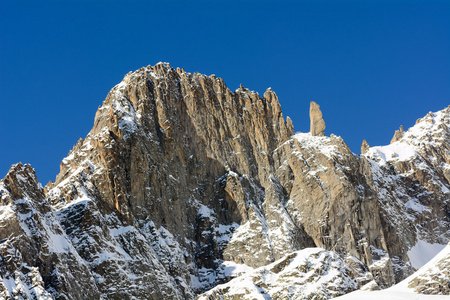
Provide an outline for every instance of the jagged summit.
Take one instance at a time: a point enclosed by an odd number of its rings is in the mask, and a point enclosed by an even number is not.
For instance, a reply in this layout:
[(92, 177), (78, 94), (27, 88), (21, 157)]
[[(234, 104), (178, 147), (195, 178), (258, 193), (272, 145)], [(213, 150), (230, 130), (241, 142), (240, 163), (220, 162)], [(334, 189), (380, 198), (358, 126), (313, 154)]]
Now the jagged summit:
[(403, 127), (396, 131), (397, 138), (392, 140), (390, 145), (370, 148), (372, 149), (366, 155), (382, 162), (408, 161), (419, 155), (426, 156), (446, 156), (445, 152), (449, 150), (447, 144), (450, 137), (450, 131), (448, 127), (450, 124), (450, 106), (440, 111), (434, 113), (430, 112), (423, 118), (417, 120), (415, 125), (406, 131), (403, 130)]
[[(449, 240), (449, 183), (447, 179), (448, 151), (448, 109), (425, 118), (419, 133), (408, 130), (400, 140), (386, 147), (411, 144), (419, 155), (402, 160), (384, 159), (381, 154), (388, 150), (380, 147), (368, 148), (364, 155), (354, 155), (340, 136), (323, 136), (324, 124), (318, 128), (318, 135), (307, 133), (293, 134), (292, 120), (284, 118), (276, 94), (269, 88), (262, 97), (243, 87), (231, 92), (222, 79), (172, 68), (165, 62), (129, 73), (109, 93), (96, 114), (93, 127), (85, 139), (80, 139), (62, 162), (59, 175), (43, 189), (29, 166), (16, 165), (0, 185), (1, 204), (0, 211), (1, 252), (4, 262), (0, 284), (0, 296), (6, 299), (36, 295), (49, 298), (172, 299), (193, 299), (203, 294), (210, 299), (247, 295), (248, 286), (228, 288), (235, 282), (253, 282), (251, 293), (265, 293), (264, 283), (279, 297), (311, 294), (308, 290), (320, 283), (327, 287), (317, 294), (322, 300), (361, 288), (386, 288), (406, 277), (419, 267), (417, 248), (425, 246), (430, 254)], [(267, 274), (276, 279), (265, 282)]]

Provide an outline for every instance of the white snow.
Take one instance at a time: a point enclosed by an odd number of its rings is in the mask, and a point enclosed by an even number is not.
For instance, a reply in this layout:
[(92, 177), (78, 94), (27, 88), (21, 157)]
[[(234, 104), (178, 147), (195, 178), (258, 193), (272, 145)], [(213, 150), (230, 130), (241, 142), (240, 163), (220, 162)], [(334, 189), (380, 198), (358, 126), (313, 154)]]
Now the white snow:
[(114, 237), (118, 236), (131, 232), (136, 231), (135, 227), (131, 226), (121, 226), (123, 227), (115, 228), (110, 228), (111, 235), (116, 236)]
[(210, 209), (206, 206), (205, 205), (201, 205), (201, 206), (198, 212), (199, 217), (207, 218), (211, 218), (214, 212), (210, 211), (212, 210)]
[(226, 292), (228, 296), (238, 299), (277, 299), (281, 298), (292, 299), (314, 299), (314, 295), (319, 295), (321, 300), (324, 294), (330, 297), (336, 293), (341, 293), (343, 291), (356, 289), (357, 285), (356, 280), (347, 275), (349, 270), (342, 257), (332, 252), (319, 248), (307, 248), (302, 250), (294, 252), (268, 265), (255, 269), (242, 265), (238, 265), (228, 262), (223, 262), (231, 270), (224, 270), (230, 274), (238, 274), (243, 271), (243, 274), (233, 279), (227, 283), (219, 285), (211, 290), (199, 296), (199, 299), (206, 299), (216, 291), (219, 294)]
[(423, 253), (426, 255), (432, 255), (432, 252), (441, 247), (441, 251), (425, 265), (409, 277), (401, 282), (385, 290), (379, 291), (356, 291), (337, 298), (335, 299), (344, 300), (358, 300), (362, 299), (367, 300), (377, 300), (381, 299), (386, 300), (408, 300), (412, 299), (425, 300), (450, 300), (450, 295), (428, 295), (416, 293), (412, 289), (408, 287), (409, 282), (413, 279), (421, 276), (426, 277), (433, 274), (440, 273), (436, 266), (436, 263), (444, 259), (450, 257), (450, 244), (445, 247), (445, 245), (430, 244), (423, 241), (419, 241), (416, 249), (414, 250), (416, 255), (420, 256), (419, 250), (424, 248)]
[(446, 245), (438, 244), (430, 244), (423, 240), (419, 240), (415, 246), (410, 249), (407, 253), (413, 267), (417, 269), (421, 268), (423, 266), (427, 263), (434, 257), (442, 250), (446, 247)]
[(419, 213), (421, 213), (425, 211), (425, 210), (429, 211), (430, 210), (429, 208), (425, 208), (425, 206), (420, 203), (417, 199), (414, 198), (405, 203), (405, 207), (408, 209), (411, 209)]
[(335, 298), (339, 300), (381, 300), (379, 299), (386, 300), (424, 300), (449, 300), (450, 296), (440, 295), (428, 295), (420, 294), (412, 292), (400, 291), (383, 290), (381, 291), (357, 291)]
[(435, 113), (430, 112), (423, 118), (418, 120), (416, 124), (403, 133), (403, 136), (397, 141), (389, 145), (383, 146), (371, 147), (365, 154), (366, 157), (376, 160), (382, 165), (384, 165), (388, 162), (401, 161), (408, 161), (419, 155), (416, 152), (425, 145), (431, 145), (435, 147), (446, 141), (447, 134), (445, 134), (446, 129), (445, 128), (450, 125), (450, 120), (449, 107), (443, 110)]
[(227, 277), (236, 277), (249, 272), (253, 271), (254, 269), (244, 264), (238, 264), (234, 262), (230, 261), (224, 261), (220, 267), (221, 268), (223, 269), (224, 276)]
[(12, 204), (7, 204), (9, 205), (0, 205), (0, 221), (6, 220), (15, 216), (14, 212), (12, 208)]
[(382, 165), (384, 165), (388, 162), (397, 161), (406, 161), (414, 158), (417, 154), (413, 146), (398, 141), (394, 143), (386, 146), (371, 147), (365, 155), (377, 161)]
[(330, 143), (330, 142), (333, 137), (340, 139), (340, 137), (335, 137), (333, 134), (332, 137), (326, 137), (313, 136), (309, 133), (303, 133), (299, 132), (293, 136), (297, 141), (301, 143), (304, 148), (314, 151), (318, 151), (328, 157), (331, 158), (338, 155), (340, 151), (339, 151), (337, 146)]
[(63, 205), (58, 205), (53, 207), (53, 208), (56, 212), (67, 209), (68, 208), (75, 205), (81, 204), (86, 205), (88, 202), (93, 201), (89, 198), (85, 197), (81, 198), (78, 198), (70, 202)]

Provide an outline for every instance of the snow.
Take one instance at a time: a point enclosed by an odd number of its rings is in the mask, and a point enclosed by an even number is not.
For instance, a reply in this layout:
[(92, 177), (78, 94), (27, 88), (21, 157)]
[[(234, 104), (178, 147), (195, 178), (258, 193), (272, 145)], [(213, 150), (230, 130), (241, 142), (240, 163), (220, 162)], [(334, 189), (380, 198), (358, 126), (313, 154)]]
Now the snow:
[(410, 249), (407, 253), (413, 267), (417, 269), (421, 268), (423, 266), (427, 263), (441, 251), (446, 247), (446, 245), (436, 244), (431, 244), (423, 240), (419, 240), (415, 246)]
[(332, 138), (336, 138), (340, 139), (340, 137), (335, 137), (334, 135), (331, 137), (325, 137), (313, 136), (309, 133), (304, 133), (298, 132), (293, 137), (305, 148), (313, 151), (317, 151), (330, 158), (334, 156), (338, 156), (340, 152), (337, 146), (330, 143)]
[(111, 235), (116, 236), (114, 237), (118, 236), (131, 232), (136, 231), (135, 227), (131, 226), (121, 226), (123, 227), (115, 228), (110, 228)]
[(381, 300), (379, 299), (388, 300), (413, 300), (411, 299), (418, 300), (449, 300), (450, 296), (440, 295), (427, 295), (411, 292), (399, 291), (384, 290), (380, 291), (356, 291), (334, 299), (341, 300), (362, 300), (360, 299), (369, 300)]
[(8, 290), (11, 295), (16, 288), (16, 286), (14, 278), (10, 277), (11, 278), (6, 278), (2, 276), (2, 278), (3, 286)]
[[(13, 298), (22, 299), (24, 298), (27, 299), (52, 300), (52, 297), (49, 292), (44, 289), (44, 285), (41, 276), (37, 267), (30, 267), (24, 263), (21, 267), (25, 270), (31, 270), (26, 274), (24, 274), (20, 271), (15, 271), (13, 276), (6, 278), (2, 276), (2, 281), (3, 285), (9, 293)], [(3, 292), (1, 295), (5, 295)]]
[(87, 205), (87, 203), (92, 201), (91, 199), (87, 197), (82, 197), (84, 198), (78, 198), (70, 202), (63, 205), (58, 205), (52, 208), (57, 212), (69, 208), (69, 207), (81, 204), (83, 205)]
[(439, 147), (442, 143), (446, 141), (446, 127), (450, 125), (450, 118), (449, 109), (447, 108), (443, 110), (435, 113), (430, 112), (423, 118), (418, 120), (416, 124), (403, 133), (403, 136), (398, 141), (386, 146), (371, 147), (365, 154), (366, 157), (376, 160), (382, 165), (384, 165), (388, 162), (403, 161), (408, 161), (418, 156), (418, 150), (422, 148), (425, 145), (430, 145), (434, 147)]
[(416, 156), (417, 154), (413, 146), (398, 141), (394, 143), (386, 146), (371, 147), (365, 155), (369, 157), (376, 160), (382, 165), (386, 165), (387, 162), (400, 161), (406, 161), (410, 160)]
[[(448, 246), (442, 245), (438, 245), (445, 247), (436, 255), (422, 267), (416, 272), (409, 277), (390, 289), (395, 288), (403, 291), (408, 289), (407, 284), (414, 278), (422, 276), (427, 277), (432, 274), (441, 273), (436, 264), (440, 261), (445, 259), (450, 261), (450, 244), (446, 245)], [(437, 246), (431, 247), (432, 248), (437, 249)], [(425, 246), (428, 247), (430, 246)]]
[[(59, 253), (64, 253), (71, 252), (75, 251), (75, 250), (69, 241), (66, 235), (60, 235), (53, 232), (48, 226), (44, 225), (45, 228), (46, 226), (46, 231), (48, 235), (48, 239), (49, 245), (48, 243), (49, 250), (50, 252)], [(44, 221), (43, 224), (45, 223)]]
[(254, 269), (244, 264), (238, 264), (234, 262), (230, 261), (224, 261), (220, 267), (223, 271), (224, 276), (227, 277), (236, 277), (249, 272), (253, 271)]
[(420, 203), (417, 199), (414, 198), (405, 203), (405, 207), (408, 209), (411, 209), (419, 213), (421, 213), (425, 211), (429, 211), (430, 210), (429, 208), (425, 208), (425, 206)]
[(357, 287), (357, 281), (349, 275), (351, 272), (349, 268), (345, 263), (342, 257), (330, 251), (326, 251), (321, 248), (307, 248), (302, 250), (294, 252), (268, 265), (259, 268), (253, 269), (244, 265), (238, 265), (228, 262), (222, 263), (230, 270), (225, 269), (225, 273), (238, 275), (243, 272), (241, 275), (224, 284), (219, 285), (211, 290), (199, 296), (199, 299), (207, 299), (215, 292), (218, 294), (226, 293), (230, 298), (243, 299), (315, 299), (314, 296), (318, 296), (321, 300), (324, 296), (331, 297), (353, 290)]
[(57, 187), (63, 187), (69, 183), (70, 183), (71, 180), (81, 173), (85, 171), (86, 167), (92, 168), (90, 167), (94, 165), (87, 159), (80, 163), (80, 164), (78, 168), (69, 175), (71, 176), (69, 176), (58, 184)]
[[(432, 255), (438, 248), (442, 249), (439, 253), (432, 258), (429, 262), (409, 277), (401, 282), (385, 290), (379, 291), (357, 291), (335, 298), (339, 300), (357, 300), (361, 299), (368, 300), (377, 300), (381, 299), (386, 300), (408, 300), (412, 299), (427, 300), (450, 300), (450, 295), (428, 295), (416, 293), (412, 289), (408, 287), (409, 282), (413, 279), (421, 276), (426, 277), (433, 274), (440, 273), (440, 270), (436, 268), (436, 263), (444, 259), (450, 257), (450, 244), (445, 247), (445, 245), (430, 244), (420, 240), (413, 249), (414, 254), (413, 257), (419, 257), (423, 254), (426, 256)], [(407, 253), (410, 255), (411, 250)]]
[(198, 212), (199, 217), (204, 218), (211, 218), (214, 212), (206, 206), (202, 204)]
[(75, 156), (73, 152), (71, 153), (66, 157), (61, 161), (63, 162), (61, 163), (66, 164), (70, 163), (70, 161), (74, 159)]
[(6, 205), (0, 205), (0, 221), (6, 220), (15, 216), (14, 212), (12, 208), (12, 204), (8, 204)]

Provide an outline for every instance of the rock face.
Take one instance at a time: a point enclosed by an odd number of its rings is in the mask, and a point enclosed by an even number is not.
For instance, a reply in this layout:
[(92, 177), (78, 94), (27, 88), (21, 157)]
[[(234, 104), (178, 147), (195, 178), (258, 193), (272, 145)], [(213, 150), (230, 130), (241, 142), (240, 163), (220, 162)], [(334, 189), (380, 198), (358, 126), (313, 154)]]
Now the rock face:
[(2, 237), (0, 247), (2, 280), (0, 284), (0, 299), (62, 299), (69, 294), (73, 298), (99, 298), (100, 294), (91, 272), (71, 243), (52, 208), (45, 197), (43, 188), (39, 184), (34, 171), (29, 165), (18, 164), (13, 166), (4, 179), (0, 183), (0, 236)]
[[(282, 285), (291, 286), (290, 269), (309, 279), (305, 282), (325, 282), (336, 291), (321, 293), (323, 299), (349, 292), (369, 282), (371, 288), (386, 288), (414, 272), (409, 253), (419, 241), (446, 244), (450, 238), (449, 174), (450, 143), (450, 112), (448, 108), (438, 113), (428, 115), (390, 146), (367, 148), (363, 155), (355, 155), (339, 136), (324, 137), (325, 125), (318, 104), (311, 103), (311, 134), (300, 133), (295, 135), (291, 119), (284, 119), (276, 94), (269, 88), (262, 97), (242, 86), (232, 93), (221, 79), (171, 68), (169, 64), (162, 63), (127, 74), (122, 82), (112, 89), (96, 114), (93, 127), (85, 139), (80, 139), (62, 162), (59, 175), (43, 189), (39, 185), (30, 166), (15, 165), (0, 184), (2, 223), (11, 225), (0, 227), (2, 258), (9, 257), (2, 271), (3, 285), (0, 290), (4, 298), (14, 298), (18, 293), (68, 299), (98, 298), (117, 299), (192, 299), (206, 292), (202, 297), (214, 297), (227, 292), (226, 282), (250, 279), (258, 283), (258, 291), (281, 290), (273, 298), (294, 297)], [(318, 247), (310, 258), (307, 270), (315, 270), (312, 278), (293, 263), (303, 249)], [(264, 274), (276, 277), (281, 281), (262, 283)], [(343, 273), (321, 278), (324, 270)], [(305, 286), (299, 287), (297, 295), (307, 295)]]
[(313, 101), (311, 101), (310, 104), (310, 124), (311, 122), (310, 128), (310, 132), (312, 136), (324, 136), (325, 128), (325, 123), (323, 119), (321, 110), (319, 105)]
[[(122, 297), (117, 288), (117, 276), (125, 278), (121, 286), (128, 287), (138, 280), (148, 282), (148, 269), (156, 269), (153, 264), (154, 256), (172, 280), (175, 298), (192, 298), (194, 294), (211, 286), (222, 276), (219, 271), (223, 257), (256, 267), (271, 262), (290, 251), (290, 243), (275, 251), (270, 246), (270, 237), (260, 230), (266, 223), (262, 205), (266, 196), (278, 197), (277, 185), (271, 179), (273, 159), (271, 154), (278, 145), (288, 139), (293, 133), (292, 123), (284, 120), (276, 94), (269, 88), (262, 97), (242, 87), (232, 93), (221, 79), (172, 69), (168, 64), (159, 64), (154, 67), (143, 68), (126, 76), (122, 83), (113, 88), (96, 115), (93, 128), (84, 140), (80, 140), (61, 165), (61, 172), (54, 183), (47, 186), (49, 200), (56, 208), (67, 207), (60, 215), (78, 249), (91, 248), (84, 258), (93, 269), (108, 267), (108, 271), (96, 274), (101, 290)], [(255, 251), (236, 241), (233, 247), (226, 247), (234, 231), (251, 220), (254, 227), (253, 241), (264, 246)], [(301, 228), (292, 227), (292, 232), (286, 227), (286, 236), (292, 235), (292, 243), (313, 245)], [(100, 263), (97, 257), (108, 243), (116, 245), (110, 250), (117, 252), (112, 259), (108, 256)], [(95, 246), (86, 243), (86, 232), (95, 237)], [(143, 258), (147, 253), (155, 253), (147, 265)], [(84, 207), (76, 204), (82, 199), (86, 200)], [(102, 224), (102, 230), (91, 224)], [(143, 295), (130, 290), (131, 295)]]

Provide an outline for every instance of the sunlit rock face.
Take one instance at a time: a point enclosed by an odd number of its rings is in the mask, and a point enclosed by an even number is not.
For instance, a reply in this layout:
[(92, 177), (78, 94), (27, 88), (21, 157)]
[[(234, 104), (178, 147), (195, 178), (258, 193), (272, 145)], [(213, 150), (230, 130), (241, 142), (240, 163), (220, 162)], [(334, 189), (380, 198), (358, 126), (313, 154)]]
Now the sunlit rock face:
[(325, 134), (325, 128), (326, 128), (325, 124), (320, 107), (316, 102), (312, 101), (310, 103), (310, 132), (312, 136), (324, 136)]
[[(8, 262), (2, 270), (3, 284), (0, 293), (4, 298), (14, 298), (18, 295), (42, 295), (50, 298), (91, 299), (193, 299), (200, 295), (211, 299), (227, 293), (227, 282), (252, 280), (260, 286), (259, 292), (274, 290), (273, 299), (309, 295), (314, 283), (327, 282), (326, 287), (320, 294), (321, 299), (328, 299), (360, 288), (373, 289), (388, 287), (409, 275), (419, 266), (416, 262), (417, 245), (443, 245), (449, 241), (449, 124), (450, 109), (428, 115), (389, 146), (381, 147), (365, 147), (363, 155), (353, 154), (340, 136), (324, 136), (325, 123), (318, 107), (311, 116), (319, 121), (313, 132), (295, 134), (291, 120), (284, 117), (276, 94), (270, 88), (261, 96), (243, 87), (231, 92), (222, 79), (172, 68), (165, 62), (127, 74), (121, 83), (113, 88), (97, 111), (92, 129), (84, 139), (80, 139), (62, 162), (60, 174), (44, 188), (40, 187), (31, 166), (15, 165), (0, 184), (1, 208), (0, 231), (2, 258)], [(289, 292), (299, 274), (306, 278), (293, 293)], [(265, 271), (275, 279), (260, 285)]]

